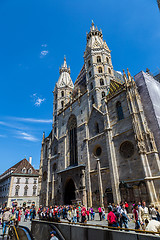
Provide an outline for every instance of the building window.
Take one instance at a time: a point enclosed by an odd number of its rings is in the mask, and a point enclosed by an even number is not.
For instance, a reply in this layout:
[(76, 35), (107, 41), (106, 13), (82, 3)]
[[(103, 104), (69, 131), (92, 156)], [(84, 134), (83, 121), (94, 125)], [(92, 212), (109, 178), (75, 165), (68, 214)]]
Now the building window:
[(99, 56), (97, 56), (97, 63), (100, 63), (101, 61), (101, 57)]
[(43, 174), (43, 181), (46, 181), (47, 177), (47, 174), (46, 170)]
[(90, 78), (92, 75), (90, 70), (89, 75)]
[(98, 73), (102, 73), (102, 67), (99, 67), (98, 69)]
[(105, 96), (105, 92), (103, 90), (102, 94), (102, 98), (106, 97)]
[(69, 150), (70, 162), (70, 166), (77, 165), (78, 163), (78, 158), (77, 141), (77, 121), (76, 116), (72, 114), (69, 119), (68, 122), (67, 126), (68, 130), (69, 138)]
[(30, 168), (28, 171), (29, 175), (30, 174), (32, 173), (32, 169)]
[(24, 196), (27, 196), (28, 188), (27, 184), (24, 188)]
[(22, 173), (26, 173), (26, 168), (25, 167), (22, 169)]
[(63, 109), (64, 105), (64, 101), (61, 101), (61, 106)]
[(93, 95), (92, 94), (91, 101), (92, 99), (92, 104), (96, 103), (95, 102)]
[(122, 110), (121, 102), (118, 101), (116, 104), (116, 108), (117, 112), (118, 121), (124, 119), (123, 108)]
[(95, 125), (96, 134), (99, 134), (99, 124), (97, 122)]
[(17, 178), (17, 180), (16, 184), (20, 184), (20, 178)]
[(46, 144), (45, 149), (45, 158), (49, 157), (48, 156), (48, 149)]
[(110, 58), (106, 57), (106, 61), (109, 65), (109, 59)]
[(56, 134), (56, 126), (54, 129), (54, 133)]
[(92, 66), (91, 65), (90, 59), (88, 62), (88, 67)]
[(55, 172), (57, 168), (57, 167), (56, 163), (54, 163), (52, 168), (53, 172)]
[(109, 74), (111, 74), (111, 69), (109, 67), (108, 70)]
[(36, 194), (36, 191), (37, 187), (35, 186), (33, 186), (33, 196), (37, 195)]
[(102, 148), (99, 146), (95, 148), (94, 150), (94, 154), (97, 158), (98, 157), (100, 156), (102, 152)]
[(57, 153), (57, 147), (55, 145), (54, 150), (54, 155), (58, 154)]
[(55, 100), (57, 100), (57, 94), (55, 94)]
[(55, 122), (56, 120), (56, 115), (55, 117)]
[(104, 80), (102, 79), (100, 79), (100, 84), (101, 86), (104, 85)]
[(18, 196), (19, 195), (19, 191), (20, 187), (18, 184), (15, 188), (15, 196)]
[(61, 97), (64, 97), (64, 91), (61, 92)]
[(57, 104), (55, 104), (55, 111), (57, 108)]
[(37, 179), (35, 177), (34, 182), (34, 184), (37, 184)]
[(90, 86), (90, 90), (94, 89), (93, 88), (93, 83), (91, 82)]
[(132, 157), (132, 156), (134, 153), (134, 147), (133, 143), (129, 141), (126, 141), (122, 143), (120, 147), (120, 152), (121, 156), (127, 159), (128, 158)]
[(28, 183), (29, 178), (26, 178), (25, 184), (29, 184)]

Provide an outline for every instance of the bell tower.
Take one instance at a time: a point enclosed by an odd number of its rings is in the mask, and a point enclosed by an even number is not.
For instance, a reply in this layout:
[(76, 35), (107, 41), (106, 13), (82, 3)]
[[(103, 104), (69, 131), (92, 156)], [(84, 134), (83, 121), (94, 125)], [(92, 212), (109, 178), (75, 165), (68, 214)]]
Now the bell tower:
[(70, 76), (70, 67), (67, 67), (66, 58), (65, 56), (64, 58), (64, 62), (60, 69), (59, 70), (60, 75), (58, 81), (55, 86), (55, 88), (53, 92), (54, 97), (53, 106), (53, 129), (55, 136), (57, 133), (57, 129), (58, 121), (57, 117), (59, 110), (63, 109), (68, 102), (69, 102), (70, 96), (73, 90), (74, 85)]
[(103, 36), (102, 31), (97, 29), (92, 20), (92, 26), (90, 27), (90, 31), (87, 35), (87, 42), (86, 49), (84, 53), (84, 58), (86, 73), (87, 87), (89, 94), (89, 98), (90, 110), (92, 106), (94, 104), (96, 105), (95, 106), (99, 108), (101, 104), (101, 100), (108, 94), (110, 86), (110, 80), (114, 77), (110, 51), (106, 43), (103, 39)]

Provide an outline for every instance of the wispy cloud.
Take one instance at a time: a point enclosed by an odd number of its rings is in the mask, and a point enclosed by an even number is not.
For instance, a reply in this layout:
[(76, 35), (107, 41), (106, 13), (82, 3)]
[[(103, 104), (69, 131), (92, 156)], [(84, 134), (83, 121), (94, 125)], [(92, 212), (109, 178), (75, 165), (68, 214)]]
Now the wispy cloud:
[(37, 96), (37, 93), (35, 93), (30, 97), (33, 99), (34, 103), (35, 106), (39, 107), (45, 100), (45, 98), (41, 98)]
[(8, 136), (1, 134), (0, 133), (0, 138), (6, 138)]
[(41, 47), (47, 47), (49, 45), (45, 44), (42, 44)]
[(16, 137), (22, 139), (34, 142), (39, 141), (37, 138), (32, 135), (25, 132), (21, 132), (19, 131), (18, 130), (17, 135)]
[(45, 98), (42, 99), (38, 97), (36, 100), (36, 101), (34, 105), (39, 107), (42, 103), (43, 102), (45, 101)]
[(49, 52), (48, 51), (48, 50), (43, 50), (42, 52), (41, 50), (40, 57), (41, 58), (45, 57)]
[(52, 123), (52, 120), (50, 119), (42, 119), (28, 118), (24, 118), (12, 117), (12, 119), (23, 122), (39, 123)]

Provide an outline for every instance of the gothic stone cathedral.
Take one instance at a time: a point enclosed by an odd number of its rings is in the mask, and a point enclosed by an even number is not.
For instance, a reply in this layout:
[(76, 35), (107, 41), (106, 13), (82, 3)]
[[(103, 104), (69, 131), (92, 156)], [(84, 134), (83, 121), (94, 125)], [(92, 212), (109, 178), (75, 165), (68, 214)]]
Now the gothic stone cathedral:
[(130, 202), (144, 200), (148, 203), (158, 203), (160, 199), (159, 192), (160, 182), (159, 184), (160, 161), (153, 134), (149, 128), (147, 122), (144, 112), (140, 96), (135, 82), (128, 71), (127, 75), (114, 71), (112, 64), (110, 51), (106, 43), (103, 39), (102, 32), (97, 29), (93, 22), (90, 31), (87, 35), (87, 40), (86, 49), (84, 53), (84, 64), (74, 84), (73, 83), (70, 76), (70, 69), (67, 65), (65, 57), (62, 67), (60, 69), (60, 75), (53, 92), (54, 96), (53, 109), (53, 129), (47, 138), (43, 133), (43, 138), (41, 152), (39, 187), (40, 204), (44, 205), (81, 203), (87, 206), (91, 206), (95, 207), (102, 206), (106, 207), (109, 202), (119, 203), (121, 201), (126, 201)]

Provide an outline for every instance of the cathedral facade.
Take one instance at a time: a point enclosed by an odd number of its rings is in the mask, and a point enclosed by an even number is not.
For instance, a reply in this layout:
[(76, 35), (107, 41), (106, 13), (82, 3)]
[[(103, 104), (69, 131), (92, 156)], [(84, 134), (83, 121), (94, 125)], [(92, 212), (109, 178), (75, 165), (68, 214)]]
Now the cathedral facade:
[(84, 54), (84, 64), (74, 84), (73, 83), (70, 76), (70, 68), (67, 67), (66, 58), (60, 69), (60, 75), (53, 92), (54, 97), (53, 106), (53, 129), (47, 137), (43, 134), (40, 165), (39, 190), (40, 204), (44, 205), (81, 203), (89, 207), (107, 206), (110, 202), (118, 203), (121, 201), (126, 201), (130, 202), (144, 200), (149, 203), (158, 203), (160, 199), (159, 187), (160, 169), (160, 161), (158, 152), (152, 131), (148, 127), (147, 119), (144, 112), (142, 102), (135, 82), (128, 70), (122, 74), (113, 69), (111, 57), (111, 52), (103, 38), (102, 31), (99, 31), (93, 22), (90, 31), (87, 35), (87, 42)]

